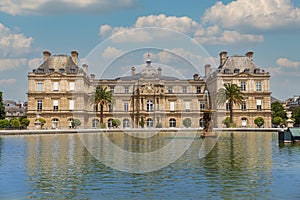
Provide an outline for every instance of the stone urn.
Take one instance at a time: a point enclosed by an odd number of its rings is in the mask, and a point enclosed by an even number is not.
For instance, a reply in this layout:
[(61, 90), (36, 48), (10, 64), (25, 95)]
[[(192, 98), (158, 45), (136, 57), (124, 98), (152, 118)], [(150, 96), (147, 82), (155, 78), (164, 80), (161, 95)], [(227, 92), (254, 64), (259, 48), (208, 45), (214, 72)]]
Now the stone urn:
[(286, 122), (286, 126), (287, 128), (292, 127), (294, 126), (294, 122), (292, 119), (291, 121), (292, 113), (291, 111), (287, 111), (286, 114), (287, 118)]

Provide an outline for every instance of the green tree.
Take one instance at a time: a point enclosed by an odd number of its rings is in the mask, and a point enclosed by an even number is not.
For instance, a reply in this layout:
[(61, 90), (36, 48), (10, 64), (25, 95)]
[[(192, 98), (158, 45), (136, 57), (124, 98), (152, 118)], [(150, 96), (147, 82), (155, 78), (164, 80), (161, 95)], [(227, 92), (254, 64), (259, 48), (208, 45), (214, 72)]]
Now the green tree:
[(280, 118), (282, 117), (277, 116), (272, 119), (272, 123), (277, 126), (280, 125), (280, 126), (284, 124), (284, 119)]
[(5, 119), (0, 119), (0, 129), (4, 129), (9, 127), (9, 120)]
[(19, 117), (21, 118), (19, 119), (21, 127), (25, 128), (26, 129), (30, 123), (30, 122), (27, 118), (26, 116), (21, 116), (23, 117)]
[(72, 127), (76, 128), (81, 125), (81, 121), (78, 119), (73, 119), (71, 122)]
[(20, 123), (19, 119), (15, 118), (13, 119), (11, 119), (10, 122), (10, 126), (15, 129), (21, 128), (20, 127)]
[(103, 109), (104, 105), (109, 104), (107, 103), (112, 103), (113, 100), (111, 91), (107, 91), (107, 87), (99, 86), (98, 87), (97, 86), (93, 95), (92, 95), (90, 99), (91, 103), (96, 105), (100, 105), (100, 124), (103, 124)]
[(112, 121), (112, 125), (113, 127), (117, 127), (118, 128), (121, 124), (120, 120), (116, 119), (113, 119)]
[(228, 83), (224, 83), (224, 87), (219, 89), (217, 93), (217, 103), (219, 106), (223, 105), (227, 100), (229, 104), (230, 118), (230, 123), (233, 123), (233, 106), (234, 104), (241, 105), (244, 99), (243, 93), (241, 92), (240, 87), (239, 88), (236, 84)]
[(39, 120), (41, 123), (41, 129), (44, 125), (45, 123), (46, 125), (46, 120), (43, 118), (39, 118)]
[(145, 122), (143, 117), (141, 117), (141, 119), (139, 123), (139, 125), (143, 128), (144, 128)]
[(273, 120), (275, 117), (279, 117), (283, 119), (286, 119), (286, 112), (283, 106), (280, 102), (273, 102), (272, 104), (271, 102), (272, 118)]
[(183, 125), (187, 128), (191, 126), (191, 119), (189, 118), (185, 118), (183, 121)]
[(294, 109), (292, 113), (292, 118), (295, 119), (295, 126), (300, 126), (300, 107), (298, 107)]
[(5, 108), (3, 104), (2, 92), (0, 90), (0, 119), (5, 119)]
[(226, 117), (223, 121), (223, 124), (226, 125), (227, 129), (229, 127), (230, 123), (230, 117)]
[(258, 118), (254, 119), (254, 122), (259, 128), (263, 126), (264, 122), (264, 119), (261, 117), (256, 117)]

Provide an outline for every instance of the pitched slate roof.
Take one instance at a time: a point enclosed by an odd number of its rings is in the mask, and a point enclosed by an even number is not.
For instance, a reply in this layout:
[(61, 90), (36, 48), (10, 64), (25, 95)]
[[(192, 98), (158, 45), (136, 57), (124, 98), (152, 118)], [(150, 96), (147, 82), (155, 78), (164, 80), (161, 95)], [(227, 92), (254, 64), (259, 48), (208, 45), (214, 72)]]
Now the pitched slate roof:
[(78, 73), (79, 67), (75, 64), (70, 56), (62, 55), (53, 55), (43, 62), (35, 71), (35, 73), (54, 73), (52, 72), (68, 73), (72, 74), (74, 73)]

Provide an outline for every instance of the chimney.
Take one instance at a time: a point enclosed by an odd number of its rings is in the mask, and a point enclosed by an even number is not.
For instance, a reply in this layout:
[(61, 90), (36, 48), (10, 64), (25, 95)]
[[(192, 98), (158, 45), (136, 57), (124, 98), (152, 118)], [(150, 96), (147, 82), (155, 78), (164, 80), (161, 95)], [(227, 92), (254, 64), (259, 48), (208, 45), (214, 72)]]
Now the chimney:
[(131, 69), (131, 75), (134, 76), (135, 74), (136, 67), (135, 69), (134, 65)]
[(194, 80), (198, 80), (199, 76), (198, 74), (194, 74), (193, 76)]
[(245, 54), (252, 62), (253, 60), (253, 56), (254, 52), (250, 51)]
[(87, 64), (83, 64), (82, 67), (83, 70), (87, 75), (88, 71), (88, 65)]
[(205, 76), (207, 76), (211, 71), (211, 65), (207, 64), (206, 66), (205, 64)]
[(225, 62), (227, 58), (227, 52), (225, 51), (221, 51), (223, 52), (220, 52), (219, 56), (220, 54), (220, 64), (221, 66), (224, 65)]
[(162, 74), (162, 68), (160, 66), (158, 69), (158, 76), (161, 76)]
[(71, 56), (73, 61), (77, 66), (78, 64), (78, 52), (76, 51), (71, 51)]
[(44, 63), (51, 55), (51, 53), (49, 51), (45, 50), (43, 53), (43, 57)]

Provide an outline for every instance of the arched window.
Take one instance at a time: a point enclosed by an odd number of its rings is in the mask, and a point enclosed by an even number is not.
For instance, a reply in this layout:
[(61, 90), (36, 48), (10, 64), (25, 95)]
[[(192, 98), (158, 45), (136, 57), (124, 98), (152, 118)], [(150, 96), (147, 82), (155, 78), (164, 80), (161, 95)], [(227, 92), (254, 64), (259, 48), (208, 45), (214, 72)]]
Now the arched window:
[(146, 108), (148, 112), (151, 111), (153, 111), (153, 104), (151, 100), (148, 100), (147, 103), (147, 108)]
[(97, 119), (93, 119), (92, 122), (92, 128), (99, 128), (99, 120)]
[(247, 127), (247, 119), (248, 118), (244, 117), (240, 120), (242, 120), (242, 127)]
[(108, 119), (108, 128), (112, 128), (113, 127), (112, 123), (113, 119), (109, 118), (111, 119)]
[(204, 128), (205, 124), (205, 122), (202, 117), (199, 121), (199, 127)]
[(57, 129), (58, 127), (59, 119), (55, 118), (53, 118), (52, 121), (52, 127), (53, 129)]
[(148, 118), (146, 122), (146, 126), (149, 127), (153, 127), (153, 120), (150, 118)]
[(127, 118), (123, 120), (123, 128), (130, 128), (130, 123), (129, 118), (128, 120)]
[(169, 121), (169, 127), (176, 127), (176, 120), (173, 118), (172, 117)]

